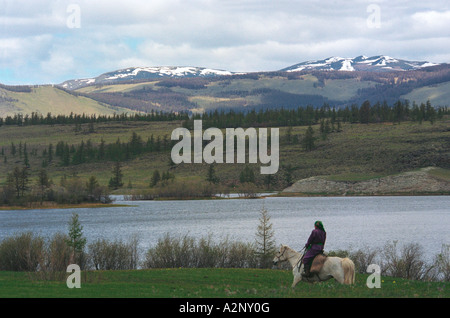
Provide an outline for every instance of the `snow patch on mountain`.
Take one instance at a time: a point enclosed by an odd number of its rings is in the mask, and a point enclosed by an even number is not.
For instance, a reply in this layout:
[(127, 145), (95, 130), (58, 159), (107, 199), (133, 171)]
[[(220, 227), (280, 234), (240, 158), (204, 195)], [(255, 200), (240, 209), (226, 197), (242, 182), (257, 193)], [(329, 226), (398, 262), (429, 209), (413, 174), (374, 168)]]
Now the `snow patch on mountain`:
[(233, 75), (234, 73), (229, 71), (198, 67), (182, 66), (162, 66), (158, 67), (133, 67), (106, 73), (95, 78), (70, 80), (65, 82), (60, 85), (64, 88), (71, 90), (90, 85), (97, 84), (106, 84), (117, 83), (123, 81), (146, 79), (153, 79), (169, 77), (171, 78), (194, 77), (205, 77), (220, 76)]
[(368, 57), (364, 55), (353, 58), (331, 57), (321, 60), (316, 60), (299, 63), (281, 70), (282, 71), (292, 72), (306, 70), (314, 70), (333, 71), (337, 70), (342, 71), (402, 71), (419, 69), (425, 67), (433, 66), (439, 64), (421, 61), (409, 61), (395, 58), (383, 55)]

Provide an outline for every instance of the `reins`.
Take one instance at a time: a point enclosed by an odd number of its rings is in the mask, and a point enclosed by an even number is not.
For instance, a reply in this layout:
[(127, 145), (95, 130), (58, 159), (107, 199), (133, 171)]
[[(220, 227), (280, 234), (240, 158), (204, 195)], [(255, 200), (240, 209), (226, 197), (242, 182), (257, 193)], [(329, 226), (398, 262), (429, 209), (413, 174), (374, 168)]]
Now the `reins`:
[(300, 252), (300, 253), (304, 252), (303, 253), (301, 257), (297, 263), (296, 266), (299, 273), (300, 271), (301, 264), (300, 266), (298, 265), (302, 263), (302, 262), (305, 255), (304, 251), (306, 248), (305, 246)]

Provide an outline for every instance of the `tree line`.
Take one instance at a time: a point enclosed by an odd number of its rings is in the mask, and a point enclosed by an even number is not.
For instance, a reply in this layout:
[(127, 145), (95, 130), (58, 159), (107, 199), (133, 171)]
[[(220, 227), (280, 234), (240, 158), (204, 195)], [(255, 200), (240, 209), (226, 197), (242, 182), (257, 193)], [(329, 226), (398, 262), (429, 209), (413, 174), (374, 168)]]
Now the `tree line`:
[(274, 108), (243, 110), (224, 109), (211, 111), (200, 114), (189, 115), (188, 112), (166, 112), (153, 110), (148, 113), (101, 115), (95, 114), (91, 115), (70, 113), (69, 115), (53, 115), (49, 113), (45, 116), (36, 112), (24, 115), (19, 113), (12, 116), (0, 117), (0, 127), (4, 125), (14, 125), (18, 126), (41, 125), (73, 124), (77, 125), (107, 122), (142, 121), (148, 122), (155, 121), (182, 121), (185, 128), (193, 128), (193, 120), (202, 118), (204, 127), (231, 128), (241, 127), (276, 126), (302, 126), (316, 124), (322, 119), (328, 119), (350, 123), (391, 122), (413, 121), (417, 122), (432, 121), (450, 113), (449, 107), (433, 107), (430, 101), (418, 104), (407, 100), (399, 100), (390, 106), (386, 101), (372, 104), (367, 100), (360, 105), (354, 104), (337, 108), (325, 103), (320, 107), (309, 106), (300, 106), (296, 108)]
[[(66, 142), (62, 141), (58, 142), (55, 148), (55, 155), (60, 161), (63, 166), (76, 165), (90, 162), (101, 161), (126, 161), (144, 153), (170, 150), (173, 145), (173, 141), (169, 139), (168, 135), (154, 137), (153, 134), (145, 141), (134, 131), (128, 142), (122, 142), (119, 137), (114, 143), (106, 143), (102, 138), (99, 144), (94, 144), (90, 139), (85, 142), (83, 141), (78, 145), (70, 145)], [(48, 158), (53, 157), (50, 149), (47, 153)]]
[(91, 175), (86, 181), (76, 176), (69, 178), (63, 176), (58, 184), (55, 184), (48, 174), (46, 170), (42, 169), (38, 171), (37, 177), (34, 181), (30, 179), (31, 172), (29, 167), (24, 166), (20, 167), (16, 166), (12, 171), (7, 174), (4, 186), (0, 188), (0, 205), (15, 206), (46, 206), (50, 202), (61, 204), (79, 204), (84, 202), (97, 203), (110, 203), (109, 188), (104, 186), (100, 185), (96, 177)]
[(5, 125), (27, 126), (32, 125), (45, 125), (68, 124), (84, 124), (93, 123), (112, 122), (135, 121), (144, 121), (148, 122), (153, 121), (169, 121), (184, 120), (188, 118), (188, 113), (183, 113), (156, 111), (153, 110), (148, 113), (127, 114), (127, 113), (108, 115), (103, 115), (95, 114), (91, 115), (81, 114), (75, 114), (72, 112), (68, 115), (61, 114), (59, 115), (53, 115), (49, 112), (45, 117), (43, 114), (36, 112), (32, 112), (31, 115), (27, 114), (24, 115), (19, 113), (12, 116), (0, 117), (0, 126)]
[(311, 106), (294, 108), (264, 109), (244, 111), (227, 110), (216, 110), (200, 114), (196, 114), (183, 121), (183, 126), (189, 129), (193, 129), (193, 121), (197, 119), (202, 119), (202, 123), (204, 128), (214, 127), (223, 128), (274, 126), (280, 127), (287, 126), (307, 126), (317, 124), (323, 119), (327, 119), (334, 123), (372, 123), (391, 122), (398, 123), (406, 121), (412, 121), (421, 123), (425, 121), (433, 122), (450, 113), (449, 107), (436, 107), (432, 106), (430, 101), (418, 104), (415, 102), (411, 103), (407, 100), (399, 100), (392, 105), (388, 105), (387, 102), (371, 104), (368, 100), (359, 105), (355, 104), (344, 107), (336, 108), (326, 104), (318, 108)]

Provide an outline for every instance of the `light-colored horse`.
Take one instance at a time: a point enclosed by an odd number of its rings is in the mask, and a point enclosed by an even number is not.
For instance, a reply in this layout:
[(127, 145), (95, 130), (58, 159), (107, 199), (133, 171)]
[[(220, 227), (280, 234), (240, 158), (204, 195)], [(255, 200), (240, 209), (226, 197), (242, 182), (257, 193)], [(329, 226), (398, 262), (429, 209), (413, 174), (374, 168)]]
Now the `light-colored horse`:
[(280, 249), (276, 254), (273, 260), (275, 266), (278, 262), (287, 261), (291, 264), (293, 270), (294, 280), (292, 286), (293, 289), (299, 281), (303, 280), (309, 282), (323, 281), (334, 278), (341, 284), (354, 284), (355, 280), (355, 267), (353, 262), (348, 258), (332, 257), (328, 256), (322, 268), (319, 273), (315, 274), (311, 277), (306, 278), (301, 275), (303, 272), (303, 265), (301, 262), (302, 254), (285, 245), (281, 245)]

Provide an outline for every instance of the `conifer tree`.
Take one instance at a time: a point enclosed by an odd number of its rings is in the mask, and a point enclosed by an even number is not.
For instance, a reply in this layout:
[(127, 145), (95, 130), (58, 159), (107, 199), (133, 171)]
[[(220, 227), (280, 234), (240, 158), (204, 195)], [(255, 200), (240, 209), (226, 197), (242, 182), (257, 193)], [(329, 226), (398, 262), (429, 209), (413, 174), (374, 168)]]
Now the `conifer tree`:
[(311, 150), (315, 149), (315, 142), (314, 131), (312, 127), (310, 126), (309, 126), (306, 131), (305, 135), (302, 141), (302, 145), (304, 149), (304, 150), (309, 151), (313, 151)]
[(117, 161), (114, 165), (113, 172), (112, 170), (113, 176), (110, 180), (109, 183), (109, 187), (115, 189), (117, 189), (123, 186), (123, 182), (122, 181), (123, 175), (121, 170), (121, 166), (119, 161)]
[(257, 228), (256, 237), (256, 255), (259, 260), (260, 267), (263, 268), (270, 266), (273, 255), (275, 252), (275, 245), (273, 225), (270, 221), (270, 217), (267, 209), (263, 206), (260, 212), (259, 224)]

